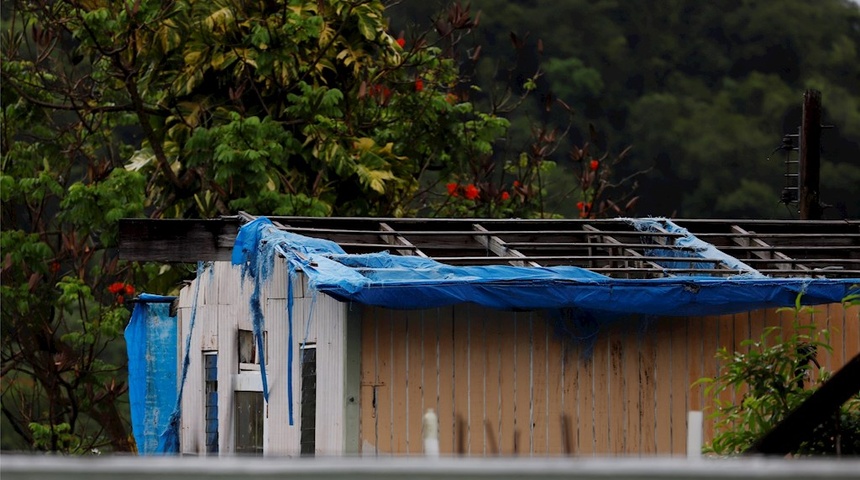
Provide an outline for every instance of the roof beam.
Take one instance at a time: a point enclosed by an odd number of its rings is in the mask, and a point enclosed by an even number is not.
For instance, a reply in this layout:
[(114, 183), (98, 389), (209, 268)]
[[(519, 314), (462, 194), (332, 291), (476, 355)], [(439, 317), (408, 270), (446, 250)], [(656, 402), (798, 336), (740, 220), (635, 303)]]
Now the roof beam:
[[(501, 238), (492, 234), (480, 224), (473, 224), (473, 230), (478, 233), (474, 237), (476, 241), (492, 252), (500, 257), (510, 257), (517, 258), (526, 257), (522, 253), (515, 249), (509, 248)], [(511, 260), (509, 263), (514, 266), (520, 266), (541, 267), (539, 263), (533, 261)]]
[[(642, 263), (650, 265), (662, 274), (664, 269), (662, 266), (649, 260), (643, 255), (633, 249), (624, 247), (624, 243), (620, 241), (591, 225), (587, 224), (583, 226), (583, 230), (594, 233), (596, 235), (600, 238), (602, 243), (608, 243), (618, 245), (622, 252), (627, 256), (638, 258), (637, 261), (641, 261)], [(669, 276), (675, 276), (671, 274), (665, 274)]]
[[(793, 260), (792, 258), (780, 252), (775, 250), (775, 247), (754, 236), (754, 232), (748, 231), (737, 225), (731, 225), (731, 233), (743, 236), (732, 236), (732, 240), (737, 244), (743, 247), (761, 247), (763, 250), (752, 250), (751, 254), (761, 259), (770, 260)], [(810, 269), (803, 264), (798, 264), (793, 268), (791, 262), (782, 263), (774, 262), (774, 266), (778, 269), (783, 270), (791, 270), (795, 268), (799, 270), (807, 271)]]
[(404, 248), (396, 249), (398, 253), (405, 256), (417, 256), (425, 258), (430, 258), (426, 254), (419, 249), (407, 239), (401, 235), (393, 228), (385, 222), (380, 222), (379, 224), (381, 232), (390, 232), (387, 234), (380, 234), (380, 237), (388, 244), (396, 246), (405, 246), (410, 248)]

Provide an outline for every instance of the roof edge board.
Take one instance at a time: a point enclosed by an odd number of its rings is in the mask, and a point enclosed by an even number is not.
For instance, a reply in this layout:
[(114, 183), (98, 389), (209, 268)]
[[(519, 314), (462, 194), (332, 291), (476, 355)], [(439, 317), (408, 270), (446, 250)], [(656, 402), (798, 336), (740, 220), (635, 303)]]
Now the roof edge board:
[(234, 242), (242, 222), (238, 217), (222, 217), (217, 219), (149, 219), (131, 218), (119, 220), (118, 254), (120, 259), (130, 261), (145, 261), (195, 263), (199, 261), (219, 261), (231, 259)]
[[(476, 222), (473, 226), (473, 230), (479, 234), (473, 235), (476, 241), (500, 257), (525, 257), (525, 255), (515, 249), (508, 247), (502, 239), (497, 236), (491, 234), (488, 230)], [(512, 260), (508, 263), (515, 266), (523, 266), (527, 265), (531, 267), (541, 267), (539, 263), (532, 261)]]

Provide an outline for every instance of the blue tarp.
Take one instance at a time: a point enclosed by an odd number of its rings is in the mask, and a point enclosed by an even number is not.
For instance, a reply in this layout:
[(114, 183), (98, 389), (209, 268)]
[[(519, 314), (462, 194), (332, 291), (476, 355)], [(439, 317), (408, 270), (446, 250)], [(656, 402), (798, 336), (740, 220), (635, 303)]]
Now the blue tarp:
[(174, 410), (177, 399), (177, 328), (176, 317), (170, 315), (170, 303), (175, 297), (141, 294), (136, 303), (129, 323), (125, 331), (128, 357), (130, 407), (133, 431), (139, 454), (146, 455), (157, 453), (159, 438), (168, 426), (171, 414)]
[[(278, 230), (268, 219), (259, 218), (241, 228), (233, 252), (233, 263), (249, 266), (264, 279), (272, 267), (275, 252), (287, 258), (291, 271), (301, 270), (308, 276), (310, 287), (340, 300), (398, 309), (421, 309), (468, 302), (499, 309), (521, 310), (573, 308), (599, 313), (668, 316), (697, 316), (725, 314), (792, 305), (802, 291), (802, 304), (809, 305), (839, 302), (860, 283), (860, 279), (768, 278), (733, 257), (718, 251), (723, 263), (740, 273), (732, 278), (696, 275), (651, 279), (621, 279), (608, 277), (579, 267), (451, 266), (426, 258), (390, 255), (386, 252), (362, 255), (348, 255), (335, 243)], [(666, 219), (628, 219), (637, 228), (650, 228), (655, 220), (671, 232), (684, 234), (678, 241), (702, 258), (714, 258), (716, 248)]]

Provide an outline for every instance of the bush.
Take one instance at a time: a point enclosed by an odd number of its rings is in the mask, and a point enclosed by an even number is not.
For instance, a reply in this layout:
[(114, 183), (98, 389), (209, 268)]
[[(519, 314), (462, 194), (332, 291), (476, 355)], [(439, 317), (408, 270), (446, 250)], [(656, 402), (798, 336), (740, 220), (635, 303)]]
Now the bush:
[[(702, 378), (695, 384), (706, 383), (705, 393), (713, 398), (714, 411), (709, 417), (715, 421), (715, 434), (712, 442), (703, 448), (703, 452), (724, 455), (741, 453), (769, 431), (809, 397), (832, 374), (818, 363), (815, 355), (822, 350), (831, 351), (828, 330), (817, 330), (817, 325), (803, 325), (797, 320), (798, 314), (811, 312), (810, 307), (801, 307), (799, 300), (792, 310), (796, 313), (792, 331), (785, 331), (779, 327), (768, 327), (758, 339), (745, 340), (741, 345), (747, 352), (730, 352), (725, 348), (720, 348), (715, 355), (723, 366), (716, 378)], [(847, 402), (827, 421), (816, 428), (810, 440), (801, 445), (795, 454), (812, 455), (860, 455), (860, 392)], [(741, 398), (736, 404), (731, 398)]]

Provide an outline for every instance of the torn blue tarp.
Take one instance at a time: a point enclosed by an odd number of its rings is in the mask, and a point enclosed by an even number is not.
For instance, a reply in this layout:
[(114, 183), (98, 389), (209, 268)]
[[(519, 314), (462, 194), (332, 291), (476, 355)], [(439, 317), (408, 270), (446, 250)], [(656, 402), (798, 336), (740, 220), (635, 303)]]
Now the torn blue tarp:
[[(427, 258), (390, 255), (386, 252), (362, 255), (348, 255), (335, 243), (281, 231), (263, 217), (242, 227), (234, 247), (233, 262), (239, 264), (255, 264), (254, 270), (271, 271), (275, 253), (285, 256), (292, 270), (302, 270), (308, 277), (310, 287), (340, 300), (398, 309), (431, 308), (467, 302), (498, 309), (523, 310), (570, 308), (613, 314), (638, 314), (664, 316), (700, 316), (725, 314), (792, 305), (802, 292), (801, 302), (807, 305), (839, 302), (860, 284), (860, 279), (780, 278), (765, 277), (736, 259), (721, 252), (723, 262), (739, 272), (736, 277), (685, 276), (651, 279), (621, 279), (609, 277), (577, 267), (449, 266)], [(662, 218), (661, 225), (675, 233), (685, 233), (681, 240), (687, 246), (699, 248), (710, 258), (716, 248)], [(649, 228), (648, 219), (640, 220), (642, 228)]]
[(188, 331), (185, 338), (183, 350), (184, 354), (178, 390), (173, 407), (166, 426), (159, 437), (155, 453), (164, 454), (180, 453), (180, 435), (181, 409), (183, 394), (187, 376), (191, 361), (191, 343), (195, 325), (201, 278), (204, 271), (204, 262), (197, 261), (197, 279), (193, 296)]
[(146, 455), (157, 453), (159, 438), (168, 426), (170, 418), (177, 400), (177, 318), (170, 315), (170, 303), (177, 297), (170, 297), (147, 294), (141, 294), (136, 301), (132, 315), (124, 334), (127, 345), (130, 407), (133, 431), (139, 454)]
[[(660, 218), (648, 218), (642, 219), (629, 218), (623, 219), (639, 231), (644, 232), (675, 234), (669, 245), (662, 245), (655, 243), (653, 248), (645, 249), (646, 256), (665, 257), (677, 257), (679, 261), (653, 261), (665, 268), (690, 269), (702, 270), (697, 274), (692, 274), (691, 276), (709, 275), (708, 270), (720, 267), (713, 263), (694, 262), (698, 259), (714, 259), (719, 260), (722, 266), (743, 276), (766, 278), (763, 274), (738, 259), (719, 250), (715, 246), (696, 237), (687, 230), (666, 219)], [(642, 240), (647, 242), (652, 238)]]

